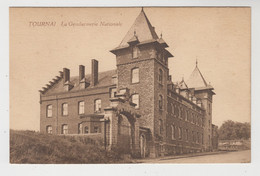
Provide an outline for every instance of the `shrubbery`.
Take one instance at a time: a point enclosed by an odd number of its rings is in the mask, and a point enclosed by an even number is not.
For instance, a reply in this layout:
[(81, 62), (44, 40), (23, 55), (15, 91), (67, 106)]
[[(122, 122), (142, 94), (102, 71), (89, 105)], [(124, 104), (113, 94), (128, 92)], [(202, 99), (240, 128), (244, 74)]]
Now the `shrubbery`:
[(49, 135), (31, 131), (18, 131), (10, 130), (10, 163), (24, 163), (47, 164), (65, 164), (94, 163), (111, 163), (130, 162), (128, 161), (123, 161), (122, 156), (116, 150), (110, 151), (105, 150), (100, 142), (82, 137), (66, 136)]

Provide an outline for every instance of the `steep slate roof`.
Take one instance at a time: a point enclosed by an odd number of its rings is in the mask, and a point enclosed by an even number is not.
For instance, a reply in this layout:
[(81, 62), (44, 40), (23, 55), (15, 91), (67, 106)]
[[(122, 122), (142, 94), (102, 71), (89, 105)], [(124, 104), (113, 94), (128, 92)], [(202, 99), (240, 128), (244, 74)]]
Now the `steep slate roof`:
[(188, 89), (188, 87), (184, 80), (184, 79), (178, 84), (179, 88), (183, 90), (184, 89)]
[(150, 40), (157, 40), (158, 38), (158, 37), (153, 27), (147, 17), (145, 13), (142, 8), (140, 13), (136, 19), (134, 23), (131, 27), (130, 29), (125, 36), (119, 46), (119, 48), (124, 46), (128, 46), (128, 42), (132, 39), (135, 33), (139, 41), (139, 42), (143, 43), (142, 42)]
[[(94, 86), (94, 88), (108, 86), (113, 85), (112, 82), (112, 76), (114, 76), (117, 72), (116, 68), (115, 70), (111, 70), (103, 72), (99, 72), (98, 75), (98, 84)], [(63, 79), (60, 80), (62, 81), (57, 82), (53, 87), (46, 91), (47, 92), (43, 95), (55, 94), (58, 93), (67, 92), (64, 88)], [(79, 76), (74, 76), (70, 78), (70, 83), (75, 86), (68, 92), (71, 92), (80, 90), (79, 87)], [(87, 74), (85, 77), (87, 82), (91, 83), (91, 74)], [(89, 88), (93, 88), (93, 87), (91, 84), (90, 86), (83, 90), (88, 90)]]
[(192, 73), (187, 81), (187, 84), (189, 88), (195, 88), (208, 87), (208, 85), (200, 71), (198, 67), (197, 68), (197, 64), (196, 66)]

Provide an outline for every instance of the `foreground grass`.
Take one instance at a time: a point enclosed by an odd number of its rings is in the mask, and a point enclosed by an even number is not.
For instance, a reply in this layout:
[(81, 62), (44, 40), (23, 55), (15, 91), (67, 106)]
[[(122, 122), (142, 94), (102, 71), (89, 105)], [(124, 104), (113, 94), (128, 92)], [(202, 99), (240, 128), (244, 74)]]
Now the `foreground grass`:
[(99, 142), (79, 139), (71, 136), (62, 136), (42, 134), (37, 132), (29, 131), (20, 131), (10, 130), (10, 163), (19, 163), (42, 164), (68, 164), (91, 163), (113, 163), (130, 162), (123, 160), (118, 152), (114, 151), (106, 151)]

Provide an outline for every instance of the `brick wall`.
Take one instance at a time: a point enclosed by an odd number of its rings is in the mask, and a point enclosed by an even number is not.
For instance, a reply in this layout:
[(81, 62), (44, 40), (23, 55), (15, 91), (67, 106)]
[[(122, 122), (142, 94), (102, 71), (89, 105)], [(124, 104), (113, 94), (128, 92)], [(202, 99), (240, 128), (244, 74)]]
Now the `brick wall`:
[[(85, 113), (82, 115), (90, 114), (94, 114), (94, 100), (99, 99), (101, 99), (101, 112), (104, 112), (103, 109), (108, 106), (110, 105), (109, 98), (109, 88), (105, 87), (107, 88), (100, 89), (93, 94), (89, 94), (88, 90), (82, 91), (78, 93), (80, 95), (78, 95), (74, 93), (73, 92), (71, 96), (67, 95), (71, 93), (69, 93), (58, 95), (56, 100), (56, 96), (48, 96), (42, 97), (40, 113), (40, 131), (42, 132), (46, 132), (46, 127), (47, 125), (51, 125), (53, 129), (53, 133), (61, 134), (62, 124), (67, 124), (68, 126), (68, 133), (71, 134), (77, 134), (78, 132), (78, 124), (85, 120), (80, 118), (81, 115), (79, 114), (78, 109), (78, 104), (80, 101), (84, 101), (85, 109), (84, 107)], [(68, 106), (68, 115), (64, 116), (62, 114), (62, 104), (67, 102)], [(52, 106), (52, 117), (47, 117), (47, 112), (46, 107), (51, 104)]]

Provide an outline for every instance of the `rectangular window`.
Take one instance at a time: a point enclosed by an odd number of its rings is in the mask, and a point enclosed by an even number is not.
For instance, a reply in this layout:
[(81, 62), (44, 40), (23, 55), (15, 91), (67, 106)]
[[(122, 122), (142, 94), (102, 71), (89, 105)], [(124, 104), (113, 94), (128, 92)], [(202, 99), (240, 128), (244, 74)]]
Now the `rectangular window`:
[(131, 82), (134, 83), (138, 83), (139, 81), (139, 68), (134, 68), (133, 70), (132, 68), (132, 72), (131, 75), (132, 73), (132, 78)]
[(132, 102), (136, 104), (135, 108), (138, 109), (139, 107), (139, 94), (136, 94), (132, 95)]
[(95, 104), (94, 102), (95, 106), (94, 109), (95, 113), (97, 113), (101, 112), (101, 99), (99, 99), (95, 100)]
[(85, 113), (84, 110), (84, 101), (80, 101), (78, 104), (78, 108), (80, 108), (78, 110), (79, 114), (84, 114)]
[(47, 117), (52, 117), (52, 105), (48, 105), (47, 108)]
[(64, 116), (68, 115), (68, 105), (69, 104), (65, 103), (63, 104), (62, 105), (62, 115)]
[(66, 124), (62, 125), (62, 134), (68, 134), (68, 126), (69, 125)]

